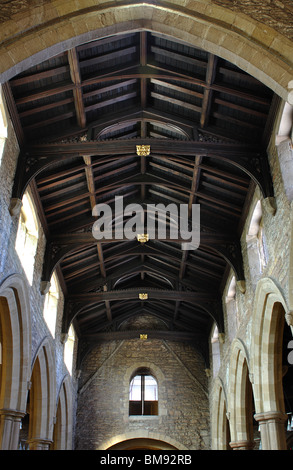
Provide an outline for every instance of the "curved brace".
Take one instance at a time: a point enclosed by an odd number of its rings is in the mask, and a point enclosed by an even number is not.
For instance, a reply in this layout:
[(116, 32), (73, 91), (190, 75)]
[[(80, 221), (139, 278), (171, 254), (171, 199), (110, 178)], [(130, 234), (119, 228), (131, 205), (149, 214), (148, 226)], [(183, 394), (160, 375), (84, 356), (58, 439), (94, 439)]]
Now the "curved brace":
[(241, 248), (239, 241), (232, 241), (226, 244), (218, 245), (209, 248), (215, 251), (224, 258), (234, 271), (237, 282), (241, 291), (245, 288), (245, 278), (243, 264), (243, 260)]
[[(22, 200), (24, 194), (27, 187), (33, 179), (37, 177), (41, 172), (55, 163), (66, 159), (71, 158), (68, 156), (61, 156), (57, 153), (54, 155), (40, 155), (38, 158), (36, 155), (32, 155), (28, 152), (21, 152), (19, 156), (12, 193), (12, 200)], [(81, 155), (73, 155), (72, 157), (81, 158)], [(10, 210), (11, 214), (13, 212)]]
[[(235, 156), (233, 155), (221, 155), (219, 158), (224, 161), (226, 161), (237, 167), (246, 173), (256, 184), (259, 188), (264, 198), (270, 201), (274, 200), (274, 191), (272, 178), (267, 155), (263, 153), (254, 153), (252, 154)], [(209, 157), (218, 158), (214, 155), (206, 155)]]
[(71, 302), (66, 300), (65, 303), (62, 321), (62, 331), (61, 329), (62, 334), (68, 334), (69, 329), (72, 322), (76, 316), (80, 313), (87, 307), (95, 303), (96, 302), (90, 301), (86, 302)]
[(69, 245), (59, 245), (52, 242), (47, 242), (44, 258), (43, 266), (42, 281), (44, 287), (46, 283), (50, 283), (51, 278), (55, 268), (64, 258), (67, 255), (72, 252), (81, 247), (81, 244)]

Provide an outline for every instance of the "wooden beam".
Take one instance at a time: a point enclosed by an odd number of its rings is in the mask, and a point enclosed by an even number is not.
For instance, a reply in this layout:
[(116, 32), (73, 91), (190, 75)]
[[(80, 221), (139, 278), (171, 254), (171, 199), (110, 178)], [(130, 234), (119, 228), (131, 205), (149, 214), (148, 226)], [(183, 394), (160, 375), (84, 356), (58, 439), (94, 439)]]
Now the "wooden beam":
[(26, 151), (32, 156), (41, 157), (53, 155), (65, 156), (69, 154), (72, 157), (89, 155), (90, 156), (101, 156), (106, 155), (110, 156), (119, 155), (123, 158), (123, 155), (136, 154), (136, 145), (139, 143), (151, 146), (151, 154), (157, 154), (184, 156), (191, 156), (194, 160), (194, 155), (228, 158), (233, 162), (233, 156), (237, 158), (244, 156), (253, 158), (255, 154), (259, 154), (261, 150), (258, 146), (247, 143), (236, 144), (193, 141), (182, 141), (146, 138), (142, 141), (137, 140), (113, 141), (84, 142), (37, 144), (27, 146)]
[[(61, 233), (51, 236), (51, 242), (57, 245), (70, 245), (74, 244), (83, 245), (91, 245), (96, 243), (96, 240), (94, 236), (90, 231), (86, 233)], [(208, 232), (201, 232), (200, 235), (201, 239), (201, 243), (205, 245), (216, 245), (226, 243), (233, 240), (235, 236), (229, 234)], [(162, 242), (166, 242), (168, 241), (182, 243), (191, 239), (184, 238), (179, 233), (177, 238), (163, 237), (158, 237), (157, 232), (155, 238)], [(106, 243), (108, 244), (113, 243), (129, 241), (129, 239), (123, 236), (121, 239), (109, 238), (102, 239), (100, 243)]]
[[(95, 187), (95, 180), (94, 178), (91, 157), (84, 157), (85, 162), (87, 166), (86, 169), (86, 173), (88, 188), (90, 195), (90, 200), (91, 210), (93, 210), (96, 204)], [(99, 242), (97, 242), (97, 249), (99, 261), (99, 267), (101, 271), (102, 276), (106, 279), (106, 272), (104, 260), (102, 244)], [(110, 303), (107, 299), (105, 302), (108, 322), (112, 320), (112, 316)]]
[(13, 124), (13, 127), (20, 147), (22, 147), (25, 143), (25, 137), (24, 132), (22, 127), (17, 109), (17, 107), (14, 100), (9, 82), (7, 82), (2, 85), (3, 92), (10, 117)]
[(202, 106), (202, 110), (200, 120), (200, 127), (202, 128), (206, 127), (209, 118), (212, 100), (212, 95), (213, 91), (211, 87), (215, 77), (216, 73), (217, 58), (214, 54), (209, 54), (209, 58), (208, 63), (206, 74), (206, 87), (204, 91), (204, 94)]
[(85, 128), (86, 124), (86, 116), (84, 106), (82, 90), (81, 83), (81, 77), (80, 72), (79, 61), (77, 52), (75, 48), (68, 50), (68, 59), (70, 67), (70, 71), (72, 82), (76, 85), (73, 91), (75, 107), (78, 125), (82, 128)]

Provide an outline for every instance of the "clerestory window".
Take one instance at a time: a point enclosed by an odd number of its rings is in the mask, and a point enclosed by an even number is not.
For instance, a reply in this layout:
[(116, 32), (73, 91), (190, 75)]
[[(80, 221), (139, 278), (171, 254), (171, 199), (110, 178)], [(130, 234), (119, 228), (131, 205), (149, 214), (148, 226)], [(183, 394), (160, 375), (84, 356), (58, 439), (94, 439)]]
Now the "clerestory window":
[(247, 250), (250, 268), (250, 272), (251, 278), (253, 283), (256, 283), (260, 276), (263, 272), (267, 264), (268, 258), (266, 239), (264, 231), (261, 203), (260, 199), (256, 204), (253, 212), (250, 224), (246, 238), (247, 244)]
[(34, 271), (35, 259), (38, 241), (38, 222), (33, 203), (28, 193), (25, 193), (22, 200), (22, 207), (20, 215), (15, 247), (29, 283), (32, 285)]
[(7, 121), (6, 116), (2, 94), (1, 85), (0, 88), (0, 166), (4, 149), (5, 143), (7, 139)]
[(43, 314), (44, 314), (44, 318), (51, 333), (55, 339), (55, 333), (57, 313), (59, 299), (60, 295), (59, 289), (59, 285), (55, 271), (51, 278), (49, 291), (46, 295)]
[(147, 371), (141, 371), (135, 375), (132, 379), (130, 383), (129, 394), (129, 415), (158, 415), (158, 388), (156, 379)]

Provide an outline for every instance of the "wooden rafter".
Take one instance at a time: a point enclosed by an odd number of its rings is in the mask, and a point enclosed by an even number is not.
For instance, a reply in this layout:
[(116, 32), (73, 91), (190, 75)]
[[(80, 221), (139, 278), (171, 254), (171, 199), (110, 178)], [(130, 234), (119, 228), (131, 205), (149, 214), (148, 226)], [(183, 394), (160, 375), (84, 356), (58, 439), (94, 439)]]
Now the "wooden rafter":
[[(207, 315), (203, 307), (210, 301), (220, 299), (228, 267), (233, 269), (237, 280), (244, 282), (243, 265), (238, 232), (252, 187), (258, 185), (264, 198), (272, 202), (273, 188), (261, 133), (268, 135), (269, 115), (272, 94), (256, 80), (219, 57), (152, 32), (144, 30), (100, 39), (80, 45), (17, 76), (4, 86), (5, 95), (21, 149), (18, 164), (11, 208), (11, 214), (30, 183), (33, 187), (47, 237), (43, 281), (48, 282), (54, 269), (58, 269), (66, 295), (63, 328), (65, 333), (74, 318), (78, 333), (89, 342), (105, 340), (105, 328), (117, 329), (120, 323), (139, 313), (156, 315), (183, 340), (183, 334), (205, 342), (214, 320), (223, 331), (222, 315), (217, 304), (211, 307), (212, 313)], [(201, 235), (199, 247), (194, 251), (181, 250), (182, 237), (150, 240), (145, 246), (127, 238), (98, 240), (92, 236), (93, 208), (99, 201), (114, 207), (116, 195), (123, 195), (126, 202), (141, 204), (145, 211), (148, 204), (187, 204), (191, 220), (192, 204), (201, 204)], [(136, 144), (150, 145), (152, 151), (148, 157), (137, 157)], [(144, 303), (137, 299), (138, 292), (144, 288), (150, 292), (150, 299)], [(203, 300), (199, 306), (195, 300), (200, 294)]]

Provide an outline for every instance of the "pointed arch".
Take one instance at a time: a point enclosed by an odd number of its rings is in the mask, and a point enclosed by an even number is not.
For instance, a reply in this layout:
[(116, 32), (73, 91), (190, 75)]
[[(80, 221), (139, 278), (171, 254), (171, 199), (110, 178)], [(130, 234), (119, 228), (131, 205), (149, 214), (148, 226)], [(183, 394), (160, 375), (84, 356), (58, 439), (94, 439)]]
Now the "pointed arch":
[(117, 435), (110, 439), (102, 443), (96, 450), (110, 450), (116, 446), (120, 444), (126, 443), (127, 441), (132, 442), (136, 440), (143, 441), (144, 445), (148, 440), (151, 446), (155, 445), (157, 449), (165, 449), (169, 450), (173, 447), (177, 450), (189, 450), (183, 444), (176, 440), (163, 433), (157, 432), (150, 432), (146, 430), (139, 430), (135, 431), (126, 432), (125, 434)]
[(247, 349), (245, 345), (240, 339), (236, 338), (232, 343), (229, 373), (229, 406), (230, 424), (231, 440), (235, 447), (238, 446), (242, 448), (252, 448), (254, 443), (253, 438), (253, 402), (252, 389), (249, 374), (249, 358)]
[(58, 397), (56, 412), (56, 422), (54, 428), (52, 450), (72, 450), (72, 393), (69, 375), (66, 375), (62, 381), (59, 392)]
[(56, 382), (55, 365), (53, 349), (47, 336), (42, 342), (38, 349), (33, 362), (31, 382), (30, 399), (30, 416), (29, 439), (29, 445), (30, 449), (45, 449), (49, 447), (52, 442), (53, 436), (53, 428), (55, 413), (56, 397)]
[[(70, 8), (65, 0), (59, 2), (58, 8), (50, 11), (50, 21), (46, 15), (40, 17), (38, 8), (33, 6), (29, 8), (30, 25), (22, 30), (22, 23), (15, 21), (13, 31), (8, 26), (7, 31), (11, 31), (11, 36), (5, 37), (0, 50), (0, 63), (2, 67), (0, 81), (5, 82), (28, 66), (35, 65), (44, 57), (44, 50), (47, 46), (46, 57), (50, 57), (84, 42), (114, 34), (148, 28), (158, 33), (171, 35), (179, 40), (195, 45), (234, 63), (272, 89), (286, 101), (288, 94), (288, 84), (292, 79), (291, 60), (292, 42), (278, 32), (242, 13), (233, 12), (227, 8), (196, 0), (184, 6), (179, 1), (163, 6), (150, 2), (142, 6), (141, 2), (124, 2), (118, 8), (115, 2), (93, 4), (90, 0), (84, 0), (82, 8), (73, 2)], [(268, 29), (270, 36), (270, 48), (268, 44)], [(64, 39), (62, 43), (58, 43), (60, 38)]]
[(227, 395), (225, 389), (224, 385), (221, 379), (218, 376), (215, 381), (214, 390), (213, 396), (214, 396), (212, 411), (212, 421), (211, 425), (212, 441), (212, 450), (226, 450), (229, 448), (230, 438), (230, 427), (229, 422), (227, 417), (228, 407)]
[(286, 314), (289, 310), (284, 296), (280, 289), (272, 278), (263, 278), (258, 282), (256, 290), (252, 319), (252, 332), (251, 355), (252, 360), (251, 369), (253, 373), (254, 393), (256, 413), (260, 413), (268, 411), (276, 411), (283, 412), (284, 408), (282, 386), (282, 343), (283, 327)]
[(17, 410), (25, 412), (28, 387), (28, 382), (30, 378), (31, 348), (31, 333), (30, 310), (27, 283), (20, 274), (15, 274), (8, 277), (0, 286), (0, 341), (2, 345), (2, 364), (0, 392), (0, 409), (8, 409)]

